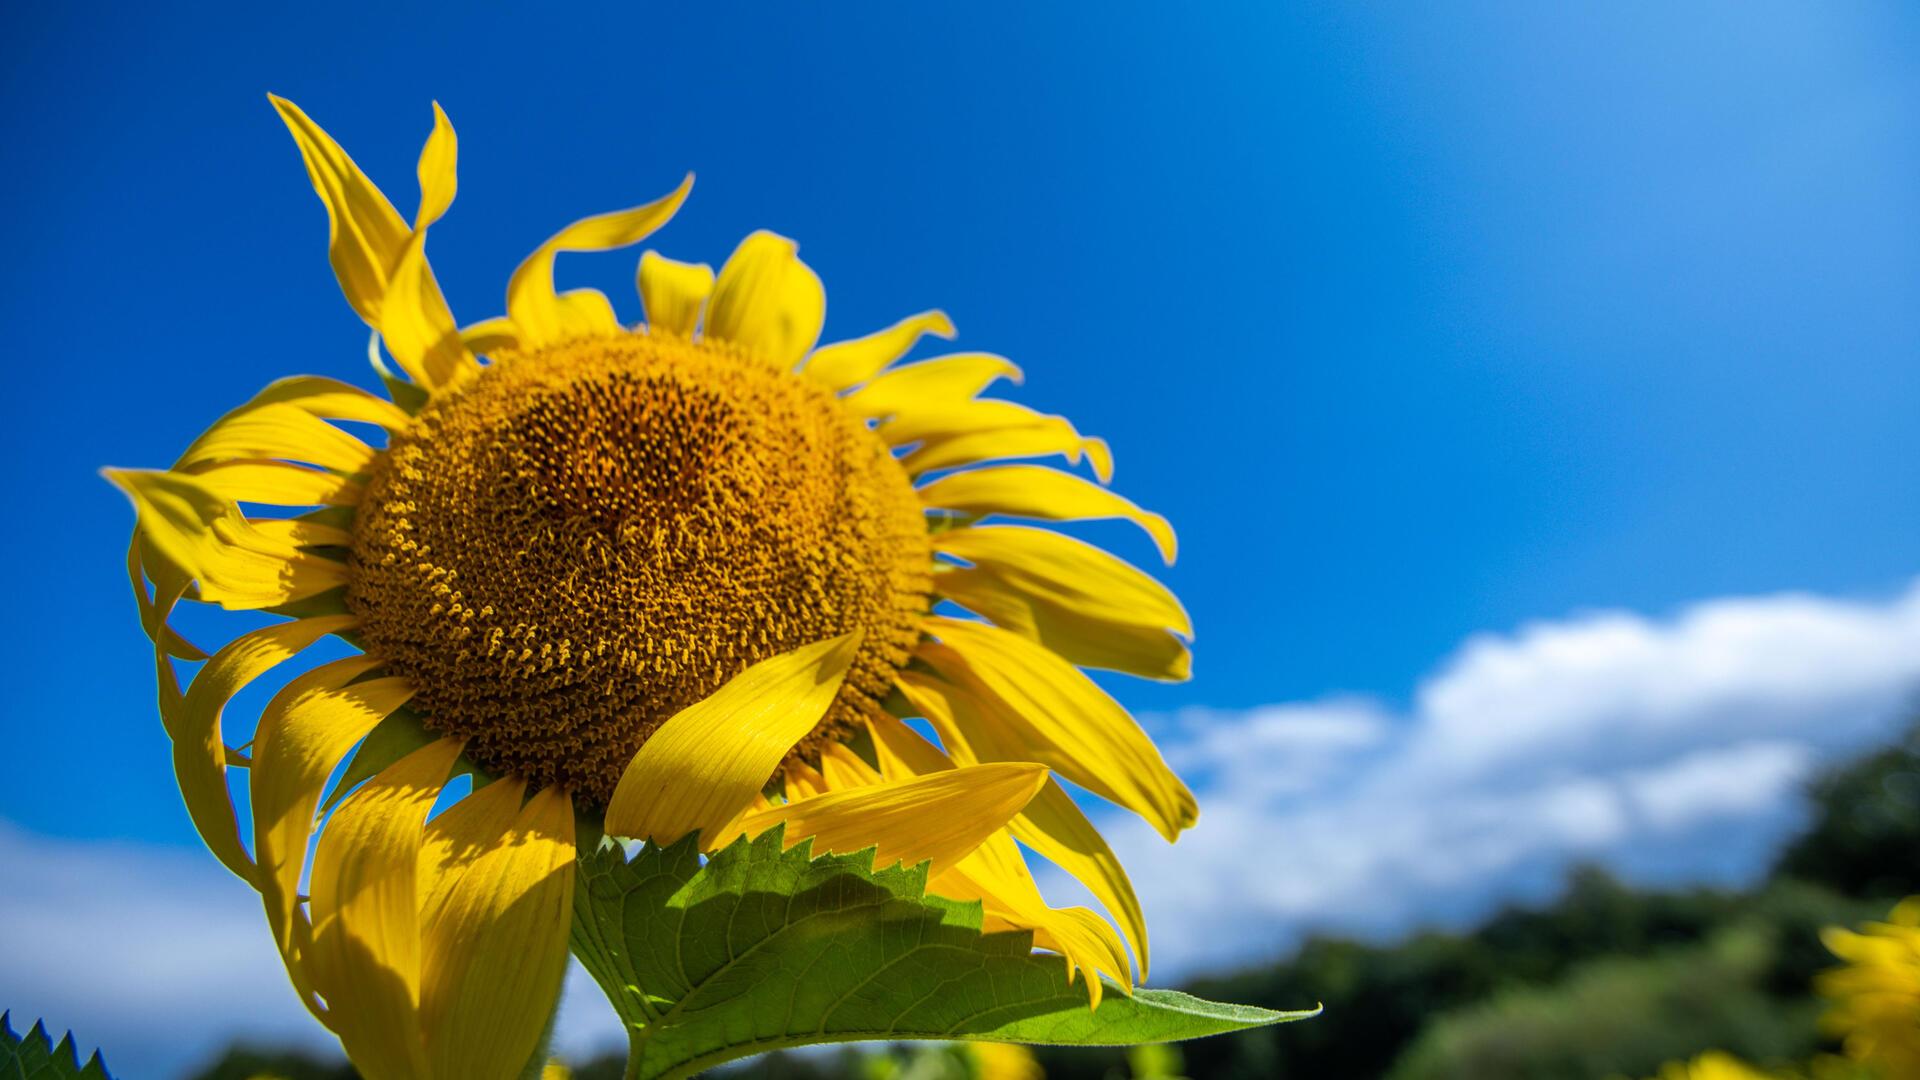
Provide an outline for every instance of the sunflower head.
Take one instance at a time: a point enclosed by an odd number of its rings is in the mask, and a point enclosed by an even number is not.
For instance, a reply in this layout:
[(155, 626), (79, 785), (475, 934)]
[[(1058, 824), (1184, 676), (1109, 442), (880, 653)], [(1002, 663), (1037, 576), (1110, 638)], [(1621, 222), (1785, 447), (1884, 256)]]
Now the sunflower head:
[(667, 335), (623, 334), (503, 354), (476, 377), (430, 401), (373, 466), (353, 528), (352, 578), (345, 597), (369, 649), (416, 686), (415, 706), (435, 731), (467, 739), (468, 754), (486, 768), (572, 789), (579, 800), (603, 807), (635, 753), (653, 729), (751, 664), (822, 639), (858, 632), (860, 646), (834, 703), (789, 755), (816, 764), (824, 742), (847, 738), (881, 701), (917, 643), (931, 585), (932, 553), (923, 511), (905, 474), (871, 429), (846, 413), (833, 393), (734, 346)]
[(1769, 1075), (1749, 1065), (1737, 1057), (1722, 1051), (1712, 1050), (1701, 1054), (1688, 1061), (1670, 1062), (1663, 1066), (1656, 1080), (1770, 1080)]
[(1857, 931), (1838, 927), (1826, 928), (1821, 939), (1844, 964), (1817, 977), (1815, 988), (1832, 1003), (1822, 1020), (1823, 1027), (1841, 1039), (1848, 1058), (1880, 1068), (1889, 1076), (1920, 1076), (1920, 897), (1911, 897), (1896, 906), (1886, 921), (1866, 924)]
[[(455, 133), (441, 110), (419, 162), (420, 203), (405, 219), (331, 138), (290, 102), (275, 99), (330, 217), (330, 262), (349, 303), (377, 333), (390, 400), (326, 377), (285, 378), (219, 419), (166, 470), (109, 470), (139, 514), (128, 563), (186, 807), (213, 853), (256, 890), (297, 994), (371, 1076), (512, 1077), (535, 1051), (565, 968), (577, 814), (589, 814), (618, 836), (716, 846), (781, 827), (787, 842), (928, 866), (932, 892), (981, 903), (985, 929), (1027, 931), (1085, 981), (1091, 1002), (1147, 967), (1145, 923), (1125, 870), (1056, 777), (1141, 815), (1170, 840), (1195, 821), (1195, 801), (1132, 718), (1082, 672), (1083, 665), (1168, 680), (1187, 676), (1186, 614), (1160, 583), (1102, 550), (1030, 523), (1119, 517), (1141, 525), (1170, 562), (1175, 539), (1167, 522), (1108, 490), (1110, 454), (1067, 421), (981, 394), (1018, 369), (991, 353), (957, 353), (901, 364), (924, 336), (953, 337), (948, 318), (932, 310), (861, 337), (819, 346), (826, 294), (789, 239), (752, 232), (719, 270), (644, 253), (637, 276), (644, 321), (624, 323), (601, 293), (553, 289), (556, 255), (637, 244), (673, 217), (692, 180), (655, 202), (574, 222), (537, 247), (508, 280), (505, 315), (461, 328), (425, 260), (426, 237), (454, 200)], [(224, 708), (248, 684), (329, 636), (361, 650), (287, 679), (240, 750), (225, 729)], [(209, 652), (184, 640), (170, 619), (188, 601), (282, 616)], [(1050, 906), (1036, 888), (1020, 844), (1080, 878), (1108, 912)], [(243, 839), (230, 794), (231, 770), (245, 770), (251, 837)], [(1013, 458), (1087, 463), (1089, 477)], [(448, 794), (454, 772), (477, 776), (470, 795)], [(175, 662), (202, 662), (183, 687)], [(342, 421), (383, 432), (363, 440)]]

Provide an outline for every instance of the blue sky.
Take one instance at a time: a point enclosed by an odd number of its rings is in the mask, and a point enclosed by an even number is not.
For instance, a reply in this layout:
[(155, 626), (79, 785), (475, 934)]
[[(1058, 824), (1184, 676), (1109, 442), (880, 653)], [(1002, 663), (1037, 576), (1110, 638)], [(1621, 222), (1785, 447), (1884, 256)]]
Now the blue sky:
[[(1075, 11), (1008, 4), (621, 6), (561, 18), (536, 8), (457, 16), (430, 8), (91, 13), (49, 4), (10, 12), (0, 46), (7, 250), (0, 290), (15, 379), (0, 432), (24, 520), (0, 541), (17, 574), (1, 636), (13, 685), (0, 820), (47, 844), (125, 842), (157, 856), (196, 844), (167, 770), (145, 653), (120, 574), (130, 511), (95, 474), (102, 464), (162, 466), (212, 417), (283, 373), (367, 379), (363, 332), (326, 267), (324, 215), (264, 94), (285, 93), (331, 130), (403, 206), (435, 98), (461, 132), (461, 196), (434, 236), (434, 264), (464, 321), (494, 314), (517, 260), (567, 219), (652, 198), (694, 169), (694, 198), (655, 243), (670, 254), (716, 262), (757, 226), (793, 235), (829, 287), (828, 336), (854, 335), (931, 305), (952, 313), (964, 346), (1006, 353), (1028, 370), (1019, 398), (1113, 442), (1119, 490), (1174, 519), (1184, 542), (1172, 583), (1198, 626), (1194, 681), (1180, 686), (1112, 684), (1199, 768), (1208, 798), (1207, 733), (1262, 722), (1263, 708), (1363, 702), (1354, 758), (1307, 786), (1337, 806), (1354, 760), (1385, 760), (1450, 715), (1427, 698), (1502, 642), (1517, 656), (1625, 611), (1656, 645), (1748, 640), (1689, 631), (1716, 598), (1794, 595), (1852, 629), (1824, 638), (1831, 667), (1909, 634), (1907, 583), (1920, 568), (1920, 364), (1920, 15), (1904, 5), (1513, 4), (1102, 6)], [(1824, 698), (1865, 712), (1849, 746), (1872, 736), (1915, 671), (1892, 660)], [(632, 317), (630, 254), (563, 259), (561, 285), (598, 284)], [(1780, 737), (1748, 763), (1791, 779), (1843, 743)], [(1146, 563), (1147, 543), (1117, 528), (1099, 535)], [(1699, 871), (1679, 839), (1658, 875)], [(1674, 764), (1701, 747), (1654, 741)], [(34, 990), (17, 971), (0, 993)]]

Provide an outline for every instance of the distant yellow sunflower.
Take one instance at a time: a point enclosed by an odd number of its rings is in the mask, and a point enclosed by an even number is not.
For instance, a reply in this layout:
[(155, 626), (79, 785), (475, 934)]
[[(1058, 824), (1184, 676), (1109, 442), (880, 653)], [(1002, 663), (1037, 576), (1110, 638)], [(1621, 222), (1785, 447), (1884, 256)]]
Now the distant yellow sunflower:
[(961, 1044), (973, 1068), (973, 1080), (1045, 1080), (1045, 1071), (1031, 1050), (1022, 1045), (985, 1042)]
[(1848, 1058), (1878, 1067), (1889, 1077), (1920, 1077), (1920, 897), (1910, 897), (1895, 907), (1886, 922), (1868, 923), (1858, 932), (1831, 926), (1822, 933), (1823, 942), (1845, 965), (1818, 975), (1815, 988), (1833, 1004), (1821, 1020), (1824, 1027), (1841, 1038)]
[[(629, 328), (598, 291), (554, 292), (555, 255), (636, 244), (675, 214), (692, 180), (650, 205), (580, 220), (543, 243), (510, 277), (504, 317), (459, 329), (426, 261), (424, 239), (454, 198), (456, 139), (442, 111), (419, 159), (420, 206), (410, 223), (303, 111), (275, 98), (331, 219), (330, 259), (346, 296), (404, 375), (387, 374), (391, 401), (327, 378), (284, 378), (216, 422), (166, 471), (108, 470), (138, 510), (129, 568), (158, 669), (161, 708), (186, 806), (210, 849), (257, 891), (298, 996), (372, 1077), (510, 1077), (535, 1050), (565, 969), (577, 820), (664, 844), (697, 831), (706, 849), (785, 823), (787, 842), (931, 864), (933, 892), (983, 902), (988, 929), (1029, 929), (1099, 996), (1100, 972), (1131, 986), (1127, 941), (1094, 912), (1045, 904), (1015, 840), (1074, 874), (1107, 906), (1146, 974), (1147, 936), (1134, 892), (1111, 850), (1049, 772), (1142, 815), (1170, 840), (1195, 821), (1195, 802), (1135, 721), (1075, 665), (1175, 680), (1188, 675), (1187, 618), (1167, 589), (1112, 555), (1053, 531), (981, 519), (1132, 519), (1173, 559), (1168, 523), (1107, 490), (1108, 450), (1063, 420), (978, 394), (1017, 369), (999, 356), (966, 352), (895, 367), (923, 335), (953, 336), (946, 316), (929, 311), (865, 337), (818, 347), (825, 292), (790, 240), (756, 231), (718, 272), (645, 253), (637, 277), (647, 322)], [(265, 708), (250, 744), (233, 749), (222, 734), (222, 708), (247, 684), (329, 635), (361, 651), (296, 675)], [(327, 808), (320, 803), (354, 748), (396, 713), (431, 736)], [(285, 616), (206, 656), (168, 625), (182, 599)], [(230, 768), (248, 773), (252, 849), (243, 842), (227, 785)], [(1101, 483), (1033, 464), (982, 464), (1050, 455), (1089, 460)], [(476, 768), (475, 791), (433, 814), (452, 773)], [(204, 662), (183, 690), (173, 661)], [(902, 717), (927, 720), (939, 742), (921, 737)], [(986, 620), (943, 613), (945, 600)]]
[(1706, 1052), (1686, 1062), (1670, 1062), (1663, 1066), (1655, 1080), (1769, 1080), (1769, 1075), (1722, 1051), (1715, 1050)]

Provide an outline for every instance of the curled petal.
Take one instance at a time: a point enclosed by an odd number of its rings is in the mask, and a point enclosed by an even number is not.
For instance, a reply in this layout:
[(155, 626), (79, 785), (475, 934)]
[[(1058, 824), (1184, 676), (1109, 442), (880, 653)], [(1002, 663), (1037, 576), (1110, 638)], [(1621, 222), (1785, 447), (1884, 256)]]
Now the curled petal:
[(381, 302), (387, 291), (389, 276), (411, 232), (391, 203), (334, 140), (291, 101), (270, 94), (270, 99), (298, 145), (313, 185), (328, 211), (330, 228), (329, 257), (346, 299), (370, 326), (379, 326)]
[(965, 738), (982, 760), (1029, 759), (1044, 762), (1065, 778), (1141, 815), (1171, 841), (1197, 820), (1197, 804), (1190, 790), (1177, 778), (1137, 722), (1080, 671), (1045, 648), (1009, 631), (974, 622), (937, 616), (927, 619), (927, 630), (941, 641), (922, 645), (917, 654), (947, 682), (963, 689), (979, 708), (970, 718), (955, 710), (955, 722), (972, 724)]
[(1004, 465), (945, 475), (919, 489), (921, 501), (925, 506), (986, 515), (1002, 515), (1055, 521), (1122, 518), (1135, 522), (1153, 538), (1166, 562), (1172, 564), (1178, 546), (1172, 526), (1160, 515), (1146, 511), (1122, 497), (1077, 476), (1035, 465)]
[(891, 326), (861, 338), (838, 342), (820, 347), (808, 358), (804, 370), (805, 375), (835, 391), (843, 391), (871, 379), (910, 351), (922, 336), (930, 334), (950, 341), (955, 335), (955, 328), (944, 312), (934, 310), (911, 316)]
[(707, 847), (721, 847), (738, 835), (754, 836), (785, 823), (784, 843), (789, 847), (811, 837), (815, 853), (850, 853), (877, 846), (875, 865), (931, 863), (935, 875), (953, 866), (1001, 828), (1030, 801), (1047, 780), (1045, 767), (1021, 763), (994, 763), (847, 790), (825, 792), (745, 816)]
[(607, 807), (606, 828), (610, 834), (669, 843), (691, 832), (714, 830), (728, 822), (761, 791), (791, 748), (817, 724), (835, 698), (860, 644), (857, 632), (816, 643), (750, 666), (709, 697), (675, 714), (650, 735), (625, 770)]
[(587, 290), (557, 296), (553, 281), (553, 264), (558, 251), (603, 251), (638, 243), (667, 222), (681, 207), (694, 179), (690, 173), (672, 193), (646, 205), (581, 219), (558, 232), (529, 255), (514, 272), (508, 285), (507, 308), (520, 348), (537, 347), (576, 336), (617, 332), (620, 327), (604, 297), (593, 292), (599, 303), (579, 299)]

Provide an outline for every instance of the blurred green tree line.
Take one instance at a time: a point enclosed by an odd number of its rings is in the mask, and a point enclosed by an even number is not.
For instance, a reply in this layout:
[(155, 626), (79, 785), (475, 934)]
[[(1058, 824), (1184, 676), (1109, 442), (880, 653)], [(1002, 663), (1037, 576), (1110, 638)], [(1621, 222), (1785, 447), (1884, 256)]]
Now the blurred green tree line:
[[(1822, 1008), (1808, 988), (1814, 973), (1835, 963), (1818, 940), (1819, 927), (1878, 918), (1901, 896), (1920, 894), (1920, 724), (1897, 743), (1819, 776), (1811, 785), (1812, 821), (1753, 890), (1640, 891), (1593, 867), (1573, 872), (1561, 899), (1540, 910), (1506, 910), (1467, 933), (1426, 932), (1386, 946), (1330, 937), (1312, 938), (1286, 962), (1198, 980), (1183, 988), (1204, 997), (1286, 1009), (1319, 1000), (1326, 1012), (1312, 1020), (1181, 1045), (1171, 1067), (1194, 1079), (1386, 1077), (1390, 1080), (1601, 1080), (1652, 1075), (1661, 1063), (1716, 1047), (1763, 1065), (1801, 1059), (1824, 1047), (1813, 1021)], [(798, 1080), (891, 1076), (913, 1053), (906, 1050), (765, 1057), (745, 1067), (744, 1074)], [(239, 1047), (190, 1080), (352, 1080), (350, 1068), (294, 1054)], [(1124, 1050), (1035, 1048), (1052, 1080), (1128, 1080), (1141, 1068)], [(619, 1078), (621, 1062), (616, 1058), (576, 1065), (578, 1080)]]

